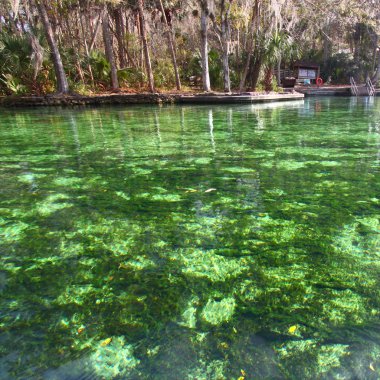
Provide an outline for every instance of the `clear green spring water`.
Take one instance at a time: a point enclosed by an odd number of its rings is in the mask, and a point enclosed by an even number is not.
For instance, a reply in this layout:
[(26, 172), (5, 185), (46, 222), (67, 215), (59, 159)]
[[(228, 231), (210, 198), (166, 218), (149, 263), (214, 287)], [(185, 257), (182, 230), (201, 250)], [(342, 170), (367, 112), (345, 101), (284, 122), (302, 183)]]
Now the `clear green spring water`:
[(380, 99), (318, 99), (260, 106), (124, 107), (81, 109), (0, 110), (0, 379), (213, 379), (379, 379), (380, 368)]

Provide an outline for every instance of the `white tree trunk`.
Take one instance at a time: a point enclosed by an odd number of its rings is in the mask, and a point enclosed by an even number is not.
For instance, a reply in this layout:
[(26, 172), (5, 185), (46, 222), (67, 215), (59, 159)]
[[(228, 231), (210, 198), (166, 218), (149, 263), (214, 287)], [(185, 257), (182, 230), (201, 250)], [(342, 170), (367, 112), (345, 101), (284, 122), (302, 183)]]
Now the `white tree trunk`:
[(208, 92), (211, 91), (209, 72), (208, 55), (208, 9), (207, 4), (202, 4), (201, 11), (201, 55), (202, 71), (203, 89)]
[(224, 14), (222, 14), (222, 25), (221, 29), (222, 33), (221, 34), (223, 49), (223, 61), (224, 83), (224, 91), (227, 92), (231, 92), (231, 87), (230, 74), (229, 63), (230, 41), (230, 37), (228, 19), (228, 13)]

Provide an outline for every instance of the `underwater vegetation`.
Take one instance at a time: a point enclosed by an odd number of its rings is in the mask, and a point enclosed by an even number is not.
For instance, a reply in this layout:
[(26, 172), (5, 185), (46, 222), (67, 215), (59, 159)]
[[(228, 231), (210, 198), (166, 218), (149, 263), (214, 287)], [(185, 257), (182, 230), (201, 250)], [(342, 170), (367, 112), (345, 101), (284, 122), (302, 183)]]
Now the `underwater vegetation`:
[(0, 379), (211, 379), (379, 379), (380, 370), (380, 100), (319, 99), (274, 106), (192, 107), (149, 107), (0, 111)]

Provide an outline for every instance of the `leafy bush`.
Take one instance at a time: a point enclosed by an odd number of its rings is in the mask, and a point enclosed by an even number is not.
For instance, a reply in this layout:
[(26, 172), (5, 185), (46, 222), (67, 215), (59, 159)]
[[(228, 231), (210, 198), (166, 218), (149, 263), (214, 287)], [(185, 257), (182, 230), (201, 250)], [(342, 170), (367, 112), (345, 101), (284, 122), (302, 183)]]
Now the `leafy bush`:
[(133, 87), (138, 87), (142, 85), (142, 84), (145, 80), (146, 76), (144, 72), (140, 69), (139, 68), (129, 67), (130, 68), (126, 68), (119, 70), (118, 71), (118, 78), (120, 85), (124, 84)]
[(209, 53), (209, 71), (211, 86), (215, 88), (223, 88), (223, 68), (221, 58), (218, 51), (211, 49)]
[(153, 69), (154, 71), (154, 77), (155, 83), (157, 87), (174, 87), (176, 82), (175, 81), (175, 74), (173, 65), (170, 59), (163, 59), (158, 61)]
[(339, 53), (332, 56), (327, 60), (326, 65), (323, 66), (321, 70), (321, 76), (326, 80), (331, 76), (332, 81), (335, 83), (348, 83), (351, 76), (356, 77), (359, 72), (359, 67), (355, 63), (352, 55), (347, 53)]
[(24, 94), (27, 92), (27, 88), (23, 83), (22, 85), (22, 80), (16, 77), (15, 77), (11, 74), (3, 74), (3, 78), (0, 78), (0, 80), (5, 86), (8, 91), (12, 94), (19, 95)]
[[(221, 58), (217, 50), (211, 49), (209, 52), (209, 71), (211, 86), (213, 88), (223, 88), (223, 70)], [(183, 67), (182, 76), (185, 82), (189, 82), (189, 78), (193, 76), (197, 77), (201, 77), (202, 73), (201, 58), (199, 54), (194, 54), (190, 61), (182, 66)]]
[(105, 54), (99, 51), (92, 51), (89, 58), (87, 63), (91, 65), (92, 69), (93, 76), (95, 81), (99, 81), (104, 83), (108, 83), (109, 81), (111, 69), (108, 61), (105, 56)]
[(18, 94), (25, 93), (27, 89), (26, 83), (30, 82), (31, 73), (32, 69), (31, 64), (31, 57), (32, 51), (29, 39), (25, 36), (21, 36), (11, 35), (4, 32), (0, 34), (0, 73), (2, 73), (0, 91), (7, 93)]

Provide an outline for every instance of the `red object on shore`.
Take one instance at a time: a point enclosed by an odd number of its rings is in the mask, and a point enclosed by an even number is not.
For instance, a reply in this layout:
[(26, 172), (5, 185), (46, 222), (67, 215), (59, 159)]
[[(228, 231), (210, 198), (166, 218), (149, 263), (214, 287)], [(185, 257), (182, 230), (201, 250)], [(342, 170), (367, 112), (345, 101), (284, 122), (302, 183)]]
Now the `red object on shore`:
[(318, 77), (316, 80), (317, 87), (318, 86), (322, 86), (323, 85), (323, 81), (322, 78)]

